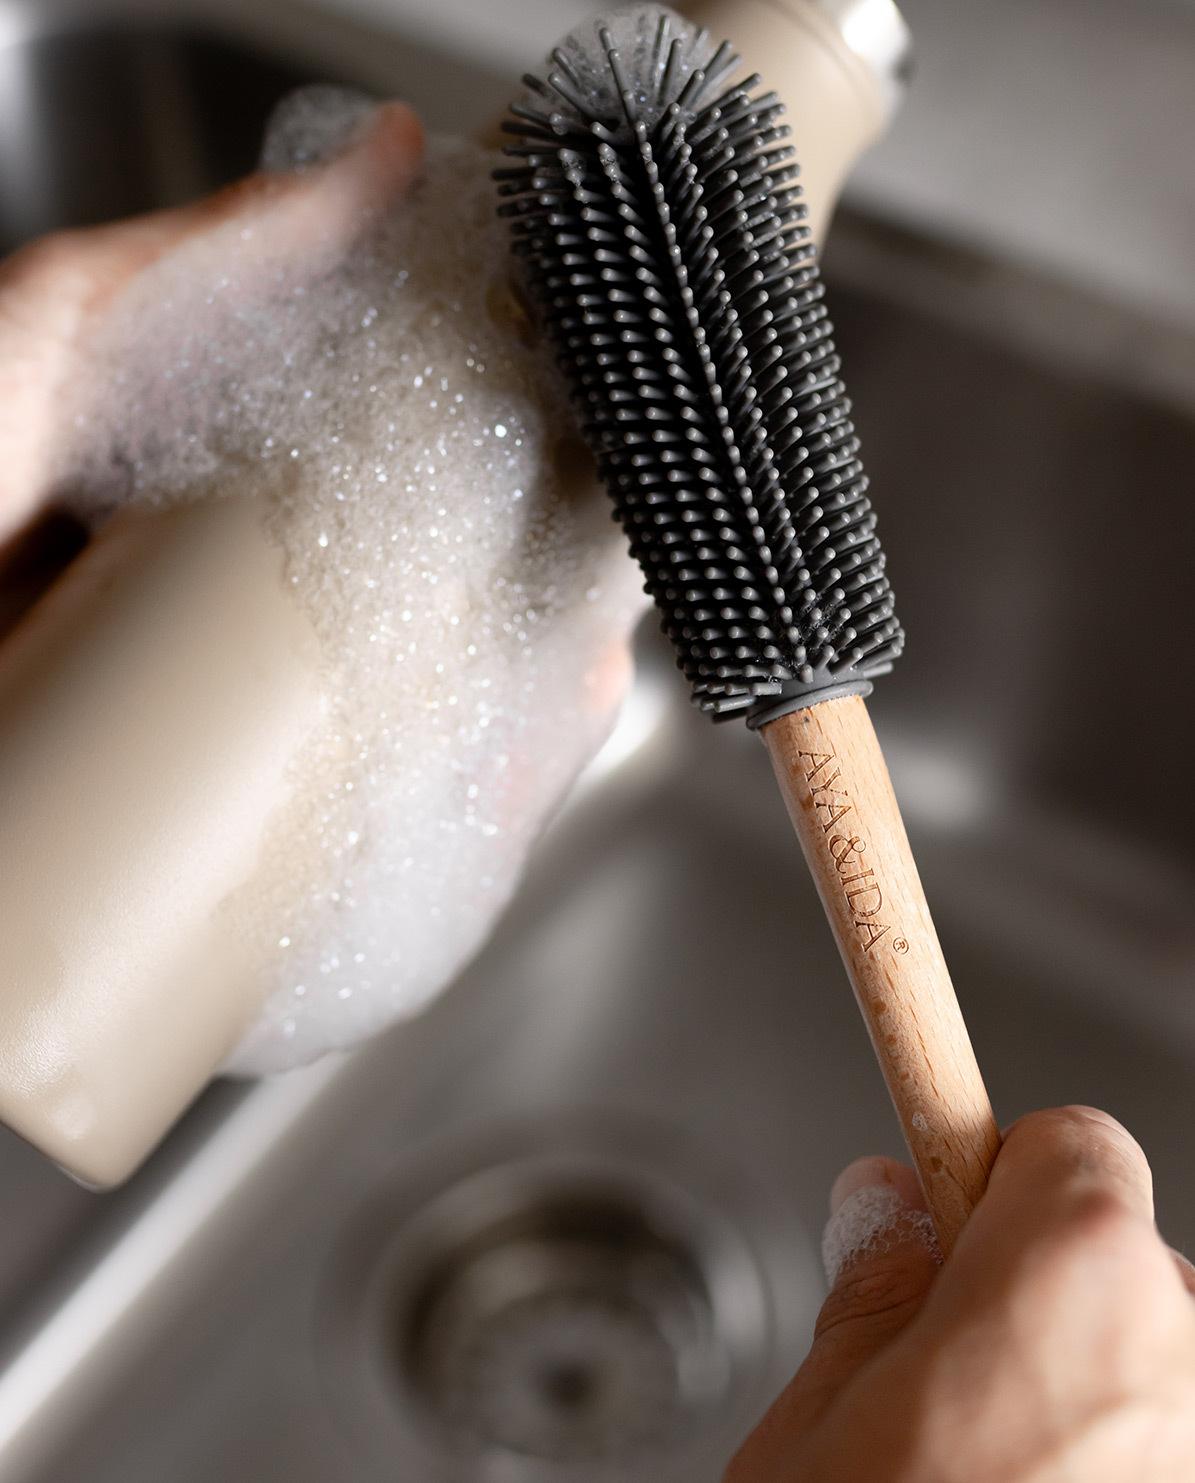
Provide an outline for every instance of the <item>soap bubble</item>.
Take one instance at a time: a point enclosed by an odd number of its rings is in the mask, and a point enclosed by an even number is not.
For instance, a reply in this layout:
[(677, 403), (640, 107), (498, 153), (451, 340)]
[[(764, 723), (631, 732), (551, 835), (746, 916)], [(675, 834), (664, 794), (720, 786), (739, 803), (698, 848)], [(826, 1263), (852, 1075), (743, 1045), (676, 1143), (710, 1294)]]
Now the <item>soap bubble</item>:
[[(92, 370), (60, 481), (95, 518), (118, 502), (162, 509), (183, 500), (256, 496), (269, 534), (283, 551), (287, 584), (314, 624), (323, 652), (326, 711), (317, 734), (294, 764), (291, 800), (268, 823), (259, 869), (224, 906), (258, 965), (263, 1012), (230, 1064), (243, 1072), (287, 1067), (358, 1039), (419, 1008), (454, 976), (479, 945), (511, 891), (545, 816), (611, 724), (623, 645), (642, 604), (639, 577), (601, 495), (556, 468), (570, 416), (549, 358), (519, 318), (510, 290), (507, 228), (496, 219), (491, 154), (463, 141), (431, 142), (423, 177), (409, 197), (303, 249), (280, 253), (232, 221), (142, 273), (114, 307), (92, 357)], [(358, 108), (338, 92), (308, 91), (282, 110), (264, 156), (272, 165), (315, 157)]]
[(359, 90), (327, 84), (313, 84), (289, 93), (276, 107), (268, 123), (260, 155), (260, 168), (275, 172), (305, 169), (330, 159), (348, 144), (374, 111), (377, 101)]

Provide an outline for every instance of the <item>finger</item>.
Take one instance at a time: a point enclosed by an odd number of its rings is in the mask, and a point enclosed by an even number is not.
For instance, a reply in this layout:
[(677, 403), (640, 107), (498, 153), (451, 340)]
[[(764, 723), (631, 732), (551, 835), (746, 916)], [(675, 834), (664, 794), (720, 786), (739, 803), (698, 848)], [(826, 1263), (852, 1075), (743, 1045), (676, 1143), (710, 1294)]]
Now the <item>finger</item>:
[(803, 1435), (865, 1363), (891, 1342), (919, 1311), (938, 1271), (941, 1259), (914, 1171), (888, 1158), (868, 1157), (851, 1164), (836, 1181), (831, 1194), (831, 1215), (823, 1241), (823, 1254), (832, 1287), (817, 1320), (813, 1345), (804, 1364), (757, 1428), (727, 1474), (727, 1483), (735, 1483), (736, 1478), (787, 1479), (791, 1471), (787, 1457), (793, 1436)]
[(403, 104), (386, 102), (371, 112), (328, 163), (297, 173), (259, 172), (197, 203), (85, 231), (59, 233), (27, 246), (0, 265), (0, 545), (29, 523), (45, 502), (62, 392), (87, 352), (88, 331), (104, 308), (136, 275), (196, 237), (235, 228), (250, 247), (233, 246), (248, 261), (268, 268), (290, 258), (301, 260), (314, 247), (340, 248), (410, 188), (422, 165), (423, 133), (415, 114)]
[(6, 325), (43, 338), (70, 339), (81, 314), (97, 307), (129, 278), (194, 236), (237, 222), (250, 238), (265, 228), (267, 242), (297, 251), (313, 240), (342, 237), (346, 229), (358, 230), (362, 217), (384, 209), (408, 189), (422, 164), (424, 137), (418, 118), (406, 104), (390, 102), (379, 105), (346, 141), (344, 148), (315, 170), (289, 172), (259, 171), (198, 201), (85, 230), (61, 232), (29, 244), (0, 263), (0, 312)]
[(1152, 1179), (1147, 1160), (1133, 1137), (1110, 1115), (1088, 1107), (1065, 1107), (1027, 1115), (1009, 1129), (984, 1195), (963, 1232), (924, 1316), (928, 1333), (990, 1334), (982, 1343), (1031, 1344), (1044, 1327), (1076, 1352), (1141, 1302), (1147, 1290), (1168, 1303), (1179, 1290), (1175, 1265), (1153, 1225)]
[(912, 1169), (889, 1158), (871, 1157), (855, 1161), (840, 1175), (831, 1192), (831, 1216), (823, 1237), (823, 1257), (831, 1287), (816, 1323), (814, 1345), (807, 1364), (821, 1382), (834, 1389), (901, 1330), (921, 1304), (942, 1262), (919, 1183)]
[[(350, 146), (326, 164), (297, 174), (275, 175), (263, 172), (249, 179), (262, 192), (262, 208), (254, 246), (268, 255), (272, 251), (288, 256), (323, 244), (338, 251), (409, 192), (422, 167), (425, 135), (413, 110), (400, 102), (379, 105), (354, 132)], [(274, 195), (279, 179), (284, 183), (280, 194)]]
[[(938, 1401), (946, 1411), (957, 1405), (970, 1412), (969, 1433), (981, 1455), (998, 1459), (1013, 1442), (1023, 1456), (1052, 1454), (1058, 1406), (1071, 1416), (1100, 1417), (1114, 1412), (1147, 1376), (1157, 1376), (1158, 1357), (1188, 1352), (1195, 1323), (1178, 1263), (1158, 1236), (1153, 1220), (1152, 1178), (1144, 1154), (1132, 1136), (1110, 1115), (1088, 1107), (1065, 1107), (1027, 1115), (1009, 1129), (984, 1193), (911, 1330), (902, 1336), (886, 1358), (898, 1375), (928, 1361), (938, 1377)], [(1012, 1460), (991, 1475), (1021, 1475)], [(1008, 1431), (1008, 1416), (1022, 1418), (1019, 1436)]]
[[(84, 309), (95, 310), (131, 277), (183, 243), (233, 223), (261, 255), (297, 255), (319, 242), (338, 246), (408, 190), (422, 163), (424, 139), (419, 119), (406, 104), (391, 102), (379, 105), (356, 129), (342, 148), (316, 169), (288, 172), (259, 171), (199, 201), (64, 237), (50, 265), (62, 270), (69, 255), (75, 257), (74, 275), (89, 287)], [(21, 272), (20, 253), (13, 268)]]
[(1008, 1129), (986, 1191), (960, 1239), (964, 1268), (976, 1261), (969, 1253), (982, 1248), (986, 1264), (997, 1250), (1013, 1253), (1028, 1250), (1104, 1209), (1152, 1227), (1153, 1217), (1152, 1175), (1143, 1151), (1126, 1129), (1107, 1113), (1088, 1107), (1070, 1106), (1028, 1114)]
[(1095, 1189), (1121, 1202), (1126, 1210), (1151, 1224), (1154, 1217), (1152, 1174), (1144, 1152), (1130, 1133), (1109, 1113), (1087, 1106), (1070, 1106), (1028, 1114), (1009, 1129), (991, 1180), (999, 1200), (1007, 1193), (1027, 1202), (1043, 1201), (1051, 1207)]

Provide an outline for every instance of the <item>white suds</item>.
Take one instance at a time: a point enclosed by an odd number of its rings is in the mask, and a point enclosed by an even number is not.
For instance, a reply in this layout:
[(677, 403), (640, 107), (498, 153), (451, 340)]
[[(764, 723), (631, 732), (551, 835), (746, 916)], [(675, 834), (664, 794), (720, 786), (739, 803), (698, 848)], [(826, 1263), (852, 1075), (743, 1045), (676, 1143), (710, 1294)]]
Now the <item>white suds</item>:
[[(435, 994), (473, 953), (512, 887), (543, 818), (610, 724), (624, 641), (643, 604), (639, 577), (602, 498), (583, 498), (557, 473), (576, 453), (561, 441), (571, 419), (543, 350), (529, 345), (508, 287), (508, 229), (495, 218), (491, 155), (461, 142), (432, 142), (422, 182), (407, 199), (339, 244), (331, 235), (302, 254), (266, 250), (233, 221), (142, 274), (116, 309), (95, 353), (76, 444), (65, 454), (60, 483), (91, 516), (125, 502), (155, 507), (237, 491), (263, 500), (269, 533), (284, 551), (288, 583), (315, 625), (325, 656), (326, 721), (295, 769), (293, 801), (271, 822), (261, 868), (227, 905), (260, 964), (263, 1014), (234, 1058), (235, 1069), (258, 1071), (292, 1065), (371, 1033)], [(297, 112), (305, 138), (319, 138), (318, 120)], [(266, 147), (286, 159), (284, 140)]]
[(328, 160), (345, 147), (373, 115), (376, 103), (369, 95), (355, 90), (328, 84), (315, 84), (296, 89), (279, 103), (270, 119), (260, 156), (260, 166), (268, 171), (302, 170)]
[(822, 1258), (828, 1281), (832, 1287), (844, 1266), (863, 1257), (882, 1253), (908, 1241), (920, 1242), (936, 1255), (938, 1248), (931, 1218), (926, 1212), (911, 1209), (892, 1185), (876, 1185), (862, 1188), (850, 1195), (828, 1221), (822, 1238)]

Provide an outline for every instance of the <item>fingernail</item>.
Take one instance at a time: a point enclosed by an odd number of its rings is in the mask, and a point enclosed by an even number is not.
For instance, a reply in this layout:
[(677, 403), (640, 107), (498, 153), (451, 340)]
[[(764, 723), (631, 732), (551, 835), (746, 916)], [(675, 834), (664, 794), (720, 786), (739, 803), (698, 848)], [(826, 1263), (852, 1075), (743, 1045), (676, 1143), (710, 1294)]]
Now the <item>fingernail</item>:
[(911, 1240), (923, 1246), (941, 1261), (931, 1218), (921, 1206), (912, 1171), (880, 1156), (856, 1160), (836, 1179), (830, 1196), (831, 1214), (822, 1238), (822, 1258), (828, 1282), (832, 1287), (845, 1267), (862, 1259), (883, 1253)]
[(315, 84), (292, 91), (277, 104), (267, 124), (259, 161), (261, 169), (270, 172), (300, 172), (327, 163), (346, 152), (362, 136), (378, 106), (376, 99), (361, 91), (327, 84)]

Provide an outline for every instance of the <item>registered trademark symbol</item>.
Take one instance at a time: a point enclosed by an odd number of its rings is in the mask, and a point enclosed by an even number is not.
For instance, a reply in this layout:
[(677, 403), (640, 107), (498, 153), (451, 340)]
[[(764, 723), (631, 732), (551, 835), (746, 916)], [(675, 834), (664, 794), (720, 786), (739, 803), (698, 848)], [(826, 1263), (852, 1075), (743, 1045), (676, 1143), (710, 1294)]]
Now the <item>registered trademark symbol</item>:
[(906, 954), (909, 949), (909, 941), (903, 937), (899, 937), (894, 940), (892, 945), (895, 952), (902, 955)]

